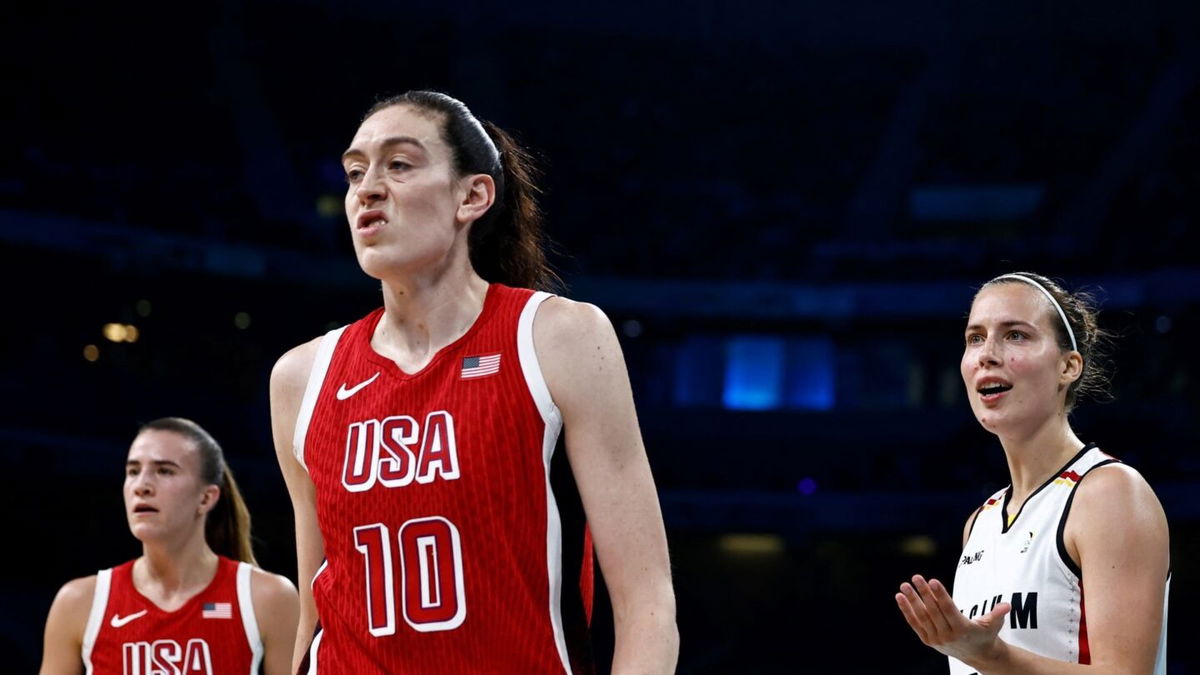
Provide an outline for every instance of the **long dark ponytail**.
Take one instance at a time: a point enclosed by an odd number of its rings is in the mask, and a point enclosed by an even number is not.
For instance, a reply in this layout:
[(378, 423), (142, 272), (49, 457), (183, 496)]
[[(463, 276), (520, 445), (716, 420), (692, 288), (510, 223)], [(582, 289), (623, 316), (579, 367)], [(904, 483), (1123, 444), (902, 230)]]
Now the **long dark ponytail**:
[(231, 470), (225, 461), (222, 449), (215, 439), (198, 424), (188, 419), (176, 417), (167, 417), (154, 420), (142, 426), (139, 432), (147, 430), (160, 430), (173, 432), (195, 443), (200, 455), (200, 478), (206, 484), (219, 485), (220, 495), (216, 504), (207, 516), (205, 526), (206, 542), (214, 552), (229, 558), (257, 565), (252, 546), (250, 535), (251, 525), (249, 512)]
[(439, 117), (443, 139), (451, 149), (455, 171), (460, 175), (483, 173), (491, 176), (496, 186), (496, 199), (486, 213), (472, 224), (468, 240), (470, 260), (477, 273), (486, 280), (518, 287), (546, 289), (561, 285), (561, 281), (549, 266), (545, 252), (546, 242), (538, 200), (540, 171), (533, 157), (509, 134), (492, 123), (476, 118), (464, 103), (444, 93), (424, 90), (416, 90), (381, 100), (369, 109), (363, 120), (382, 110), (398, 105), (407, 105)]

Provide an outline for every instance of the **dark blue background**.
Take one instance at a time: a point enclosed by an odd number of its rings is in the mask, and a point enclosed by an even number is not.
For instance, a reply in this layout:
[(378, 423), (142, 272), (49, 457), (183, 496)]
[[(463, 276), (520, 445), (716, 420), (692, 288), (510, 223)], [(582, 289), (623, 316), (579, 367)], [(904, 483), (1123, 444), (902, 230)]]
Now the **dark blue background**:
[[(6, 325), (0, 333), (0, 442), (10, 571), (0, 583), (0, 646), (12, 671), (36, 668), (45, 613), (59, 584), (137, 555), (120, 507), (121, 461), (138, 424), (163, 415), (191, 416), (221, 439), (253, 511), (263, 567), (295, 576), (290, 505), (271, 450), (266, 389), (270, 367), (284, 350), (376, 307), (379, 288), (356, 268), (341, 212), (340, 153), (375, 96), (421, 87), (443, 88), (520, 137), (545, 159), (544, 205), (567, 295), (602, 306), (621, 334), (668, 529), (678, 598), (682, 673), (942, 673), (946, 662), (912, 636), (891, 599), (897, 584), (915, 571), (951, 578), (965, 518), (984, 496), (1008, 483), (1002, 449), (973, 421), (958, 373), (962, 326), (975, 286), (999, 272), (1029, 268), (1094, 290), (1103, 303), (1102, 325), (1118, 333), (1112, 401), (1085, 404), (1073, 417), (1078, 433), (1141, 469), (1161, 497), (1172, 526), (1171, 674), (1200, 672), (1193, 648), (1200, 500), (1195, 343), (1199, 292), (1200, 70), (1196, 3), (1036, 2), (614, 2), (585, 10), (547, 1), (515, 4), (302, 0), (179, 5), (26, 4), (0, 28), (6, 97), (0, 176), (0, 258)], [(138, 326), (136, 343), (112, 343), (100, 331), (110, 321)], [(597, 616), (598, 651), (612, 653), (608, 608)]]

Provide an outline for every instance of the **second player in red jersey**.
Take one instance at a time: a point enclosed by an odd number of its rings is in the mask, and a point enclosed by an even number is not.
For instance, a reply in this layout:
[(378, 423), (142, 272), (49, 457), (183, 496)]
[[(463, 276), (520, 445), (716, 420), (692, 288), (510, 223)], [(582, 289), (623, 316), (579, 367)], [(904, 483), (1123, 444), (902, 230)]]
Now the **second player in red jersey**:
[(298, 611), (297, 592), (288, 579), (257, 568), (250, 540), (250, 517), (218, 443), (192, 420), (164, 417), (142, 426), (127, 455), (124, 499), (130, 530), (142, 543), (143, 556), (64, 585), (54, 600), (46, 624), (41, 675), (120, 675), (260, 673), (281, 675), (289, 670)]
[(383, 308), (284, 354), (272, 375), (272, 417), (278, 455), (296, 510), (299, 577), (312, 588), (303, 594), (296, 662), (306, 672), (476, 673), (591, 672), (587, 627), (591, 598), (592, 540), (609, 589), (615, 622), (614, 672), (672, 672), (678, 646), (664, 529), (619, 346), (609, 321), (594, 307), (531, 290), (547, 280), (532, 178), (525, 154), (503, 132), (476, 119), (460, 101), (435, 92), (412, 92), (376, 105), (367, 115), (342, 159), (348, 182), (346, 209), (359, 265), (383, 284)]
[(98, 573), (83, 638), (82, 654), (89, 673), (186, 673), (190, 675), (214, 675), (225, 672), (258, 674), (263, 658), (263, 643), (251, 594), (252, 565), (220, 556), (217, 560), (217, 571), (210, 583), (176, 609), (168, 612), (137, 590), (134, 578), (134, 560)]

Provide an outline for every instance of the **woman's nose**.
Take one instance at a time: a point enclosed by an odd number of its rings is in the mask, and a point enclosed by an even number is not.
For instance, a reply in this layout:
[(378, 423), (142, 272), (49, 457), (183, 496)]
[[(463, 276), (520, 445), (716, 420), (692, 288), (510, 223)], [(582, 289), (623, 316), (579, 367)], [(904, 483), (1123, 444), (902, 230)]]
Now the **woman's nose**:
[(362, 204), (369, 204), (384, 198), (384, 192), (382, 188), (382, 181), (375, 170), (368, 170), (364, 174), (355, 191), (356, 196)]
[(148, 495), (153, 493), (153, 483), (150, 478), (146, 473), (138, 473), (133, 479), (133, 491), (135, 495), (142, 496)]
[(988, 338), (980, 347), (978, 354), (980, 364), (994, 365), (1000, 362), (998, 351), (998, 346), (994, 340)]

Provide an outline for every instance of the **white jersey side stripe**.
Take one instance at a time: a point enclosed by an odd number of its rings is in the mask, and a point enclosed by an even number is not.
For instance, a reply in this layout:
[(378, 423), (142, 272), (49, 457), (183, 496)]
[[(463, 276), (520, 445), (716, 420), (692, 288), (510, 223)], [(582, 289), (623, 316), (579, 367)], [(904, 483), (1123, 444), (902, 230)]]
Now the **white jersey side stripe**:
[(102, 625), (110, 592), (112, 568), (98, 571), (91, 607), (82, 642), (81, 656), (86, 668), (86, 674), (91, 675), (93, 671), (91, 656), (97, 637)]
[(328, 558), (325, 558), (314, 573), (312, 580), (310, 582), (310, 590), (315, 587), (315, 583), (318, 577), (325, 571), (328, 566)]
[(324, 633), (324, 629), (320, 629), (315, 635), (310, 647), (309, 656), (309, 667), (306, 675), (317, 675), (318, 671), (318, 658), (319, 645)]
[[(317, 657), (319, 645), (324, 632), (324, 628), (320, 628), (315, 634), (309, 650), (309, 667), (305, 674), (310, 675), (315, 675), (317, 672)], [(314, 588), (317, 578), (328, 568), (328, 560), (326, 557), (316, 571), (310, 583), (310, 589)]]
[(1172, 574), (1169, 571), (1164, 591), (1163, 612), (1159, 645), (1157, 658), (1152, 675), (1167, 675), (1166, 653), (1167, 645), (1169, 592)]
[(541, 303), (553, 296), (544, 292), (537, 292), (530, 297), (519, 318), (517, 334), (518, 356), (527, 386), (544, 422), (543, 455), (546, 485), (547, 539), (547, 569), (549, 585), (549, 613), (556, 646), (565, 672), (571, 674), (571, 669), (561, 612), (562, 572), (562, 527), (556, 500), (551, 485), (551, 462), (562, 427), (561, 413), (553, 401), (543, 376), (536, 353), (533, 335), (534, 318)]
[(263, 656), (263, 645), (253, 605), (251, 586), (253, 569), (251, 565), (245, 562), (238, 562), (236, 585), (240, 612), (248, 643), (252, 653), (250, 675), (257, 675)]
[(293, 444), (293, 453), (301, 465), (307, 470), (304, 458), (304, 450), (307, 433), (313, 412), (337, 344), (345, 328), (344, 326), (328, 332), (321, 338), (299, 410), (294, 431)]
[(549, 425), (555, 421), (561, 422), (561, 418), (544, 379), (536, 353), (533, 337), (533, 325), (535, 316), (542, 302), (553, 296), (545, 292), (536, 292), (528, 300), (519, 318), (517, 339), (518, 353), (521, 366), (528, 388), (545, 422)]

